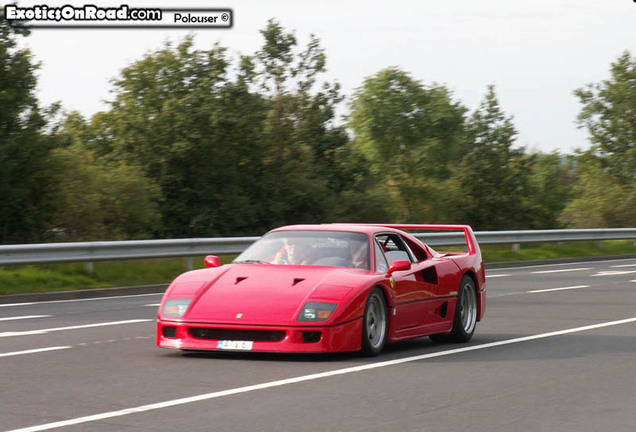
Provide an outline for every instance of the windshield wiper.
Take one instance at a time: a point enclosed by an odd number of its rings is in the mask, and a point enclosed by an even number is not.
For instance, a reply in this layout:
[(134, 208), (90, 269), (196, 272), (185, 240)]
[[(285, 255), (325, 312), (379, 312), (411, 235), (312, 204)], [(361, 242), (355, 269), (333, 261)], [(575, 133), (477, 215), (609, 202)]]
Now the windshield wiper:
[(253, 259), (246, 259), (248, 260), (233, 261), (233, 263), (248, 263), (267, 264), (271, 264), (271, 263), (266, 261)]

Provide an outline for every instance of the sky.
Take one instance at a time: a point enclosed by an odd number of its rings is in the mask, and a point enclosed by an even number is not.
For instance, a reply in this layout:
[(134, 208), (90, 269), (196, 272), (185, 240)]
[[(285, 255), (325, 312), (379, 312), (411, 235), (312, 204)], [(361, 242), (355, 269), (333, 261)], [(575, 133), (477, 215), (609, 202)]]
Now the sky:
[[(632, 0), (448, 0), (392, 1), (358, 0), (322, 1), (192, 0), (130, 1), (35, 1), (18, 1), (19, 6), (45, 5), (52, 6), (94, 4), (105, 8), (127, 4), (132, 7), (157, 7), (232, 8), (234, 13), (233, 29), (176, 30), (154, 29), (34, 29), (23, 45), (29, 47), (36, 61), (40, 61), (38, 97), (44, 106), (60, 100), (66, 110), (77, 110), (87, 117), (108, 108), (106, 101), (112, 98), (112, 79), (117, 78), (123, 68), (150, 52), (160, 49), (166, 41), (178, 42), (188, 34), (194, 34), (196, 48), (208, 49), (218, 42), (232, 53), (253, 54), (262, 44), (261, 30), (270, 18), (275, 18), (286, 30), (294, 31), (301, 45), (306, 44), (312, 32), (319, 38), (327, 56), (327, 70), (322, 79), (341, 83), (343, 94), (349, 96), (369, 77), (389, 66), (397, 66), (425, 84), (443, 84), (472, 112), (483, 99), (488, 85), (494, 84), (502, 109), (512, 117), (519, 134), (517, 144), (531, 151), (571, 153), (589, 146), (587, 131), (576, 126), (576, 117), (582, 107), (572, 91), (585, 85), (610, 78), (610, 65), (626, 50), (636, 55), (636, 3)], [(347, 111), (345, 104), (340, 114)]]

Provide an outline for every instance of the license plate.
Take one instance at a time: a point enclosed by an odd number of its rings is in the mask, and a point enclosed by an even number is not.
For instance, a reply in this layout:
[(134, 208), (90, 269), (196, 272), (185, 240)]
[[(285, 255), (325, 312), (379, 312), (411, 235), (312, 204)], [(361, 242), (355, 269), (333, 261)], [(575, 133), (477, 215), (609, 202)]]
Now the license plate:
[(217, 345), (217, 349), (226, 350), (252, 350), (253, 342), (251, 341), (245, 341), (223, 340), (219, 340)]

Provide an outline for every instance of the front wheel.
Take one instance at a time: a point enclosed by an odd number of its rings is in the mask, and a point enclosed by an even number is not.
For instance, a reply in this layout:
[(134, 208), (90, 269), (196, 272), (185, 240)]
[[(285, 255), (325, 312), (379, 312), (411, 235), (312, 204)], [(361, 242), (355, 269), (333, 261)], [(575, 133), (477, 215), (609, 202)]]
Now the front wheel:
[(380, 288), (375, 287), (370, 292), (367, 298), (363, 320), (363, 326), (361, 346), (362, 352), (367, 355), (372, 356), (378, 355), (382, 350), (386, 342), (387, 330), (387, 311), (385, 299), (383, 293)]
[(450, 334), (450, 340), (454, 342), (468, 342), (472, 337), (475, 330), (477, 319), (477, 293), (474, 281), (470, 276), (465, 275), (462, 279), (460, 284), (456, 308), (454, 316), (453, 328)]

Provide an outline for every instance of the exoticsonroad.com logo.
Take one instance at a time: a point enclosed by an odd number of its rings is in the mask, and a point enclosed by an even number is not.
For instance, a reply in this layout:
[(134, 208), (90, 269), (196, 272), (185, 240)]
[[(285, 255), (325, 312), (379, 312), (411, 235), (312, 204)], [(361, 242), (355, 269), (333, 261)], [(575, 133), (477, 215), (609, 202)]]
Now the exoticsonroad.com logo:
[(102, 7), (89, 4), (82, 6), (75, 6), (67, 5), (60, 7), (41, 5), (29, 7), (21, 7), (17, 5), (8, 5), (4, 7), (4, 17), (13, 27), (38, 28), (120, 28), (124, 27), (149, 28), (231, 28), (233, 24), (233, 11), (227, 8), (221, 9), (180, 9), (134, 8), (124, 4), (117, 7)]

